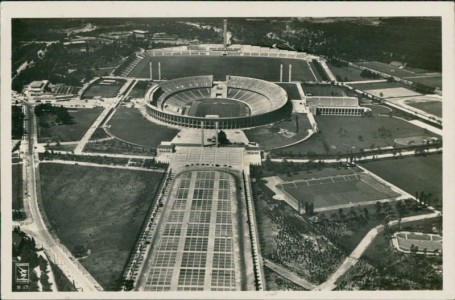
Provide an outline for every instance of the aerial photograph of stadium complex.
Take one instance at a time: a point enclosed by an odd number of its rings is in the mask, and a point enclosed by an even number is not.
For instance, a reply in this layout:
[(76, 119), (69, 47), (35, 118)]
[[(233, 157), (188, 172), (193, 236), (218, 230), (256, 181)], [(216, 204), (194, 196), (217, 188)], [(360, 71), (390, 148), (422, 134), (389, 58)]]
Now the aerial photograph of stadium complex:
[(22, 292), (124, 292), (125, 297), (139, 291), (158, 298), (165, 291), (272, 291), (304, 291), (443, 290), (443, 108), (442, 17), (332, 17), (328, 18), (292, 17), (244, 18), (222, 17), (218, 18), (16, 18), (11, 21), (11, 138), (11, 172), (11, 178), (12, 244), (11, 291), (15, 294)]

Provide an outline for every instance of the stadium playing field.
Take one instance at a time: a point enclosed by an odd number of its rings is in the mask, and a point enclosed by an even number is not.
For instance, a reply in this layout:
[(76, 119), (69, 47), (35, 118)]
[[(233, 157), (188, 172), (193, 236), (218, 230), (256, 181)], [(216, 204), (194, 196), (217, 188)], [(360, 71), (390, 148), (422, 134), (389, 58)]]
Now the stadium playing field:
[(208, 115), (217, 115), (220, 117), (241, 117), (250, 115), (250, 108), (245, 104), (241, 102), (233, 100), (227, 99), (216, 99), (208, 99), (192, 101), (189, 105), (188, 114), (190, 116), (200, 117), (204, 117)]
[(282, 189), (295, 199), (314, 204), (315, 209), (335, 207), (332, 209), (337, 209), (340, 204), (342, 206), (352, 204), (369, 204), (373, 201), (394, 198), (399, 196), (399, 194), (391, 190), (386, 186), (369, 175), (362, 173), (354, 173), (356, 174), (331, 176), (322, 178), (304, 179), (281, 183), (278, 187)]
[(152, 61), (154, 65), (161, 62), (161, 75), (163, 79), (173, 79), (188, 76), (209, 75), (214, 75), (214, 80), (225, 80), (227, 75), (232, 75), (249, 77), (263, 79), (269, 81), (279, 81), (280, 77), (280, 64), (283, 64), (283, 81), (288, 81), (288, 69), (290, 64), (292, 64), (292, 81), (315, 81), (313, 74), (317, 70), (312, 71), (306, 61), (294, 59), (258, 57), (233, 57), (225, 56), (221, 57), (207, 56), (160, 56), (158, 57), (148, 57), (140, 61), (136, 67), (129, 73), (128, 77), (146, 78), (150, 78), (149, 69), (149, 62)]
[(97, 97), (97, 96), (105, 98), (112, 98), (116, 96), (121, 87), (125, 84), (126, 80), (122, 79), (115, 79), (115, 82), (106, 82), (102, 80), (99, 80), (91, 84), (81, 95), (81, 99), (87, 99)]
[(396, 232), (393, 236), (392, 243), (396, 249), (402, 252), (407, 253), (411, 253), (411, 246), (417, 246), (417, 253), (424, 254), (428, 254), (433, 255), (442, 251), (442, 238), (440, 235), (423, 233), (409, 232)]

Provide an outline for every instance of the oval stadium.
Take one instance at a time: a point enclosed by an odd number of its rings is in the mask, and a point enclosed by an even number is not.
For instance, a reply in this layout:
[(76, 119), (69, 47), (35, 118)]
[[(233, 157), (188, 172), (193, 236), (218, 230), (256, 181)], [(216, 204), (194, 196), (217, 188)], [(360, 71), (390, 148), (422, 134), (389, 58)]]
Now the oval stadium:
[(289, 116), (292, 111), (292, 106), (284, 89), (273, 83), (258, 79), (236, 76), (226, 76), (226, 81), (214, 81), (212, 75), (187, 77), (165, 81), (151, 88), (145, 96), (146, 106), (148, 114), (157, 120), (170, 124), (185, 127), (199, 128), (203, 126), (209, 128), (232, 129), (254, 127), (279, 121)]

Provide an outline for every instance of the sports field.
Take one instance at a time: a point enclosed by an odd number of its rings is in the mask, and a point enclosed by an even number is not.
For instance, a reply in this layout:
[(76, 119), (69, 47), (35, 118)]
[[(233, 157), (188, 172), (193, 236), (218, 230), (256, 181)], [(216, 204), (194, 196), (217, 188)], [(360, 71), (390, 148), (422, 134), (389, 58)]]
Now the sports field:
[(250, 111), (249, 107), (245, 104), (239, 101), (232, 100), (226, 99), (221, 99), (213, 98), (215, 99), (196, 100), (190, 103), (191, 106), (188, 112), (188, 116), (204, 117), (208, 115), (217, 115), (220, 117), (241, 117), (250, 115)]
[(434, 255), (437, 252), (442, 252), (442, 236), (438, 235), (424, 233), (408, 232), (396, 232), (393, 236), (392, 243), (399, 251), (407, 253), (411, 253), (412, 246), (417, 246), (417, 253)]
[(17, 209), (19, 210), (24, 208), (23, 197), (23, 184), (22, 173), (23, 165), (21, 164), (13, 164), (12, 167), (12, 208), (13, 210)]
[[(38, 139), (40, 143), (49, 141), (52, 142), (57, 140), (61, 142), (73, 141), (77, 141), (81, 139), (93, 123), (101, 113), (103, 109), (101, 108), (82, 108), (80, 109), (73, 109), (69, 110), (69, 113), (72, 118), (73, 124), (57, 125), (51, 125), (50, 127), (46, 127), (40, 126), (38, 129)], [(46, 123), (51, 123), (55, 119), (54, 115), (47, 114), (43, 114), (42, 118), (52, 118), (48, 120), (42, 120)]]
[(441, 101), (437, 101), (417, 102), (411, 101), (409, 102), (405, 100), (405, 103), (408, 105), (416, 108), (434, 115), (440, 117), (442, 117), (442, 103)]
[[(415, 136), (441, 137), (403, 120), (396, 118), (385, 116), (379, 116), (374, 113), (372, 117), (367, 117), (319, 116), (315, 116), (320, 132), (312, 137), (308, 140), (293, 146), (283, 149), (283, 151), (295, 153), (304, 153), (313, 152), (317, 154), (328, 154), (333, 155), (359, 152), (363, 149), (375, 149), (379, 147), (394, 146), (396, 138), (414, 137)], [(367, 106), (373, 109), (373, 113), (376, 106)]]
[(432, 199), (437, 199), (442, 200), (442, 154), (435, 154), (422, 157), (409, 157), (401, 159), (392, 159), (368, 162), (362, 163), (362, 166), (414, 196), (416, 192), (432, 193)]
[[(355, 173), (350, 175), (341, 175), (317, 178), (307, 180), (303, 179), (289, 182), (285, 182), (278, 186), (295, 199), (314, 204), (315, 209), (324, 208), (329, 208), (333, 206), (353, 204), (367, 204), (364, 202), (394, 198), (400, 195), (393, 191), (367, 174), (361, 173)], [(338, 210), (338, 207), (333, 208)]]
[(328, 62), (327, 65), (334, 75), (336, 77), (341, 77), (342, 81), (346, 82), (351, 81), (362, 81), (369, 80), (371, 79), (360, 77), (361, 70), (351, 67), (336, 67), (332, 65)]
[(125, 83), (127, 81), (123, 79), (115, 79), (115, 83), (101, 83), (102, 80), (99, 80), (90, 85), (83, 93), (81, 96), (81, 99), (86, 99), (93, 98), (98, 96), (104, 98), (111, 98), (116, 96), (118, 92)]
[(115, 136), (126, 141), (151, 148), (155, 148), (163, 141), (170, 141), (176, 136), (179, 130), (156, 124), (144, 118), (142, 114), (135, 108), (119, 107), (108, 123), (110, 132)]
[(138, 65), (129, 73), (128, 77), (149, 78), (149, 62), (151, 61), (155, 64), (161, 61), (161, 73), (162, 78), (171, 79), (188, 76), (209, 75), (214, 75), (214, 80), (225, 80), (227, 75), (232, 75), (249, 77), (262, 79), (270, 81), (279, 81), (280, 77), (280, 64), (283, 64), (283, 81), (288, 81), (288, 66), (292, 63), (292, 81), (315, 81), (314, 77), (306, 61), (293, 59), (256, 57), (234, 57), (224, 56), (220, 57), (210, 56), (160, 56), (158, 57), (148, 57), (140, 61)]
[(80, 262), (106, 290), (115, 290), (119, 283), (125, 266), (138, 236), (145, 217), (149, 208), (154, 202), (154, 195), (163, 173), (144, 171), (91, 167), (73, 165), (49, 164), (40, 164), (41, 187), (43, 207), (54, 231), (65, 246), (74, 254), (87, 255), (86, 251), (90, 249), (90, 254), (85, 258), (79, 259)]

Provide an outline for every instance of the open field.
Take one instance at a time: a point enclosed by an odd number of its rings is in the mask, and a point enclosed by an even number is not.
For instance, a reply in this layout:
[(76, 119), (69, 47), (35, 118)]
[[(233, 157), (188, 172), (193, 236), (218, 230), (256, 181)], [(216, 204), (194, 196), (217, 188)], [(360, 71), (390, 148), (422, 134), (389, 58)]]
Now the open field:
[(163, 173), (148, 172), (105, 168), (99, 168), (71, 165), (49, 164), (40, 164), (40, 171), (42, 196), (44, 209), (54, 231), (62, 242), (75, 256), (86, 256), (88, 248), (91, 252), (87, 257), (79, 259), (81, 263), (106, 290), (115, 290), (121, 278), (123, 270), (133, 248), (147, 212), (154, 200), (154, 195)]
[(421, 94), (412, 90), (408, 88), (402, 87), (396, 87), (394, 88), (387, 88), (364, 90), (367, 92), (377, 97), (386, 98), (411, 97), (409, 96), (420, 96)]
[(138, 65), (134, 68), (128, 76), (142, 78), (149, 78), (149, 62), (151, 61), (155, 64), (161, 61), (161, 73), (162, 78), (171, 79), (188, 76), (207, 75), (214, 75), (214, 80), (225, 80), (227, 75), (233, 75), (257, 78), (275, 82), (279, 81), (280, 68), (280, 64), (283, 64), (283, 80), (288, 80), (287, 76), (288, 72), (288, 65), (292, 63), (292, 80), (303, 81), (315, 81), (314, 77), (306, 61), (292, 59), (278, 58), (252, 57), (233, 57), (225, 56), (221, 57), (209, 56), (161, 56), (157, 57), (148, 57), (140, 61)]
[[(102, 112), (102, 108), (93, 108), (89, 109), (85, 108), (84, 109), (70, 110), (69, 113), (72, 118), (73, 124), (57, 125), (50, 125), (50, 127), (39, 126), (38, 131), (38, 140), (40, 143), (49, 141), (51, 142), (57, 140), (61, 142), (74, 141), (80, 140), (96, 119)], [(45, 114), (40, 118), (47, 118), (55, 119), (55, 115)], [(47, 123), (52, 123), (51, 120), (41, 120)], [(38, 120), (38, 124), (42, 121)]]
[(442, 117), (442, 102), (440, 101), (417, 102), (407, 102), (405, 99), (405, 103), (408, 105), (416, 108), (434, 115), (440, 117)]
[[(300, 153), (305, 154), (311, 153), (332, 155), (361, 152), (361, 149), (375, 149), (379, 147), (394, 146), (396, 138), (400, 138), (420, 136), (437, 137), (441, 137), (401, 119), (385, 116), (378, 116), (374, 106), (367, 106), (373, 109), (373, 116), (369, 117), (318, 116), (315, 116), (320, 132), (313, 136), (308, 140), (293, 146), (288, 147), (278, 151), (296, 154)], [(403, 147), (403, 145), (397, 145), (397, 147)]]
[(23, 184), (22, 173), (23, 165), (21, 164), (13, 164), (12, 167), (12, 209), (15, 210), (20, 210), (24, 208), (23, 197)]
[(301, 98), (300, 94), (296, 85), (296, 83), (276, 83), (285, 90), (290, 100), (301, 100)]
[(302, 179), (295, 181), (287, 181), (278, 186), (295, 199), (314, 204), (315, 209), (340, 205), (353, 204), (361, 202), (394, 198), (400, 195), (393, 191), (369, 175), (362, 173), (356, 173), (358, 174), (331, 176), (312, 179), (308, 180)]
[(432, 199), (437, 199), (442, 200), (442, 154), (435, 154), (422, 157), (409, 157), (401, 159), (392, 159), (362, 163), (362, 166), (414, 196), (416, 192), (432, 193)]
[(356, 64), (384, 73), (395, 76), (403, 78), (411, 76), (415, 76), (415, 73), (412, 72), (408, 70), (397, 67), (391, 66), (387, 64), (380, 62), (374, 61), (370, 61), (372, 62), (357, 62)]
[(117, 137), (126, 141), (151, 148), (155, 148), (159, 145), (161, 141), (170, 141), (176, 136), (179, 130), (156, 124), (144, 118), (138, 110), (134, 108), (119, 107), (109, 122), (110, 128), (110, 132)]
[(336, 67), (332, 65), (328, 62), (327, 65), (334, 75), (335, 77), (339, 76), (344, 82), (353, 81), (360, 81), (371, 80), (368, 78), (364, 78), (360, 76), (361, 70), (351, 67)]
[[(272, 126), (265, 126), (254, 128), (255, 129), (244, 130), (245, 135), (247, 136), (248, 140), (259, 143), (263, 149), (272, 149), (288, 145), (298, 141), (308, 136), (307, 129), (311, 129), (311, 125), (306, 114), (293, 114), (291, 118), (283, 121)], [(297, 133), (296, 117), (297, 115), (298, 131)]]
[(93, 98), (98, 96), (104, 98), (112, 98), (116, 96), (118, 92), (125, 83), (127, 81), (123, 79), (117, 79), (116, 78), (115, 83), (103, 84), (100, 83), (101, 80), (98, 80), (90, 85), (83, 93), (81, 96), (81, 99), (86, 99)]
[(420, 83), (427, 86), (437, 88), (438, 86), (441, 90), (442, 88), (442, 77), (441, 75), (437, 75), (433, 76), (429, 75), (430, 76), (418, 77), (408, 77), (405, 79), (412, 81)]

